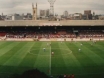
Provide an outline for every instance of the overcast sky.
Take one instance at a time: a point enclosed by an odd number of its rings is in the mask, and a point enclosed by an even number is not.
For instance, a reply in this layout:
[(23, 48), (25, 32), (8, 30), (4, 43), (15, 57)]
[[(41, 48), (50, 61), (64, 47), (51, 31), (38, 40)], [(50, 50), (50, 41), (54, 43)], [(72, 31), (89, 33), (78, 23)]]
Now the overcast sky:
[[(55, 13), (60, 15), (64, 13), (63, 12), (67, 10), (69, 13), (69, 14), (74, 13), (82, 13), (83, 15), (85, 9), (86, 10), (92, 10), (93, 13), (93, 11), (97, 14), (104, 14), (104, 0), (56, 0), (55, 4), (54, 5)], [(47, 9), (51, 8), (49, 6), (48, 0), (0, 0), (0, 16), (2, 12), (3, 13), (6, 14), (21, 13), (19, 14), (26, 13), (32, 13), (32, 8), (31, 4), (34, 3), (34, 5), (37, 1), (38, 5), (38, 13), (39, 15), (39, 10), (42, 9)]]

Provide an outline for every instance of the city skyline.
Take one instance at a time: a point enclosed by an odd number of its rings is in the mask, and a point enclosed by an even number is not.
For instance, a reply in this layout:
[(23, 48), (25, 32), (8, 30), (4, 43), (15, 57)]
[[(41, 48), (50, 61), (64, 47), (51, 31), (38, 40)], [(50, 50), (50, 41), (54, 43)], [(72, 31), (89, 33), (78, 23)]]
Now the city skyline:
[[(92, 12), (95, 12), (97, 14), (104, 14), (104, 8), (103, 10), (104, 5), (103, 0), (88, 0), (90, 1), (86, 0), (81, 1), (79, 0), (75, 1), (71, 0), (63, 0), (65, 1), (61, 0), (56, 0), (55, 4), (54, 5), (54, 12), (57, 14), (62, 15), (64, 11), (68, 11), (70, 13), (68, 14), (77, 13), (84, 13), (84, 10), (92, 10)], [(19, 0), (0, 0), (0, 13), (6, 14), (21, 13), (19, 14), (26, 13), (32, 13), (32, 3), (34, 3), (34, 7), (36, 2), (38, 5), (38, 16), (39, 14), (39, 10), (44, 9), (50, 9), (50, 3), (49, 5), (48, 0), (21, 0), (23, 1)]]

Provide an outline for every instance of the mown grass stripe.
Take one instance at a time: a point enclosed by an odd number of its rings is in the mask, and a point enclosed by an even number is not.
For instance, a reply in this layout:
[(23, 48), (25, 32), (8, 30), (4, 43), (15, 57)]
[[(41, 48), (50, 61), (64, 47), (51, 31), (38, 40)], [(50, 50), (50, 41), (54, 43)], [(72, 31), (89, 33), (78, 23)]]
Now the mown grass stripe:
[(3, 46), (4, 43), (8, 43), (4, 41), (0, 41), (0, 48), (2, 44)]
[(7, 46), (8, 46), (14, 42), (5, 42), (1, 45), (0, 46), (0, 50), (6, 47)]
[[(13, 55), (12, 56), (10, 59), (8, 59), (7, 63), (6, 61), (4, 65), (14, 66), (18, 66), (19, 63), (21, 63), (19, 62), (23, 60), (23, 56), (24, 58), (25, 56), (28, 52), (28, 49), (30, 48), (26, 48), (24, 47), (30, 44), (27, 42), (26, 42), (24, 46), (21, 46), (21, 48), (17, 50), (15, 54)], [(22, 44), (22, 43), (21, 42), (21, 44)]]
[[(72, 53), (68, 56), (67, 60), (69, 60), (70, 66), (73, 73), (75, 73), (75, 74), (86, 73), (86, 70), (84, 69), (85, 68), (81, 62), (83, 62), (79, 59), (80, 56), (85, 56), (79, 52), (78, 52), (78, 47), (77, 47), (74, 45), (74, 42), (66, 42), (66, 45), (68, 48), (71, 49)], [(69, 68), (70, 71), (70, 68)], [(76, 54), (76, 53), (78, 53)], [(66, 62), (67, 63), (67, 62)], [(68, 64), (67, 64), (68, 65)], [(71, 72), (70, 73), (71, 73)]]
[[(13, 48), (15, 47), (13, 46), (15, 46), (19, 43), (10, 42), (12, 43), (6, 46), (1, 49), (0, 50), (0, 57), (9, 51)], [(10, 46), (12, 47), (9, 47)]]
[[(85, 43), (82, 44), (87, 45), (86, 47), (87, 47), (93, 52), (99, 56), (102, 57), (100, 58), (104, 59), (104, 55), (103, 57), (104, 54), (104, 51), (102, 43), (101, 45), (96, 43), (97, 44), (90, 45), (90, 43), (87, 44)], [(103, 60), (102, 59), (103, 62), (104, 62)]]
[(0, 57), (0, 64), (2, 65), (7, 61), (14, 55), (17, 53), (18, 49), (17, 50), (16, 46), (20, 46), (20, 48), (19, 49), (23, 47), (25, 44), (26, 43), (23, 44), (19, 43), (19, 44), (15, 46), (10, 50)]
[[(20, 46), (20, 48), (15, 48), (15, 45), (14, 47), (14, 48), (13, 48), (2, 56), (1, 57), (2, 61), (0, 61), (1, 64), (2, 62), (0, 69), (1, 70), (3, 71), (1, 72), (6, 72), (6, 71), (10, 72), (11, 70), (11, 72), (15, 69), (7, 68), (9, 69), (5, 68), (7, 69), (3, 68), (7, 66), (8, 67), (13, 67), (11, 66), (15, 67), (16, 64), (20, 61), (21, 61), (21, 59), (22, 55), (18, 55), (22, 53), (21, 51), (20, 53), (21, 48), (25, 46), (24, 45), (27, 43), (21, 43), (23, 44), (20, 43), (17, 45), (16, 46)], [(15, 60), (18, 58), (20, 60)], [(4, 63), (9, 63), (7, 64)], [(22, 50), (24, 50), (23, 48)], [(11, 59), (11, 63), (10, 61)], [(16, 57), (17, 56), (19, 57)]]
[[(62, 49), (60, 47), (60, 42), (52, 42), (51, 47), (51, 51), (54, 52), (54, 56), (50, 57), (52, 58), (51, 61), (51, 68), (52, 72), (51, 70), (52, 74), (57, 74), (55, 73), (59, 74), (59, 73), (63, 74), (63, 70), (65, 73), (67, 69), (63, 58), (62, 55), (61, 51)], [(55, 56), (55, 55), (59, 55), (60, 56)], [(56, 48), (58, 49), (55, 49)], [(59, 60), (60, 60), (60, 61), (59, 62)]]
[[(47, 42), (42, 42), (41, 46), (39, 46), (38, 50), (39, 48), (39, 52), (37, 56), (36, 60), (34, 64), (34, 68), (37, 68), (41, 70), (39, 71), (42, 71), (46, 73), (47, 74), (49, 74), (49, 72), (48, 72), (50, 68), (49, 67), (50, 60), (49, 57), (50, 59), (49, 53), (50, 55), (50, 46), (47, 46)], [(46, 49), (44, 52), (43, 48), (47, 48)], [(48, 55), (49, 56), (44, 56), (44, 55)], [(42, 57), (42, 55), (43, 55), (43, 56)]]
[(5, 47), (3, 52), (3, 49), (1, 55), (0, 59), (0, 63), (1, 65), (5, 63), (8, 59), (10, 59), (13, 55), (14, 54), (16, 53), (17, 49), (15, 49), (16, 46), (20, 46), (20, 43), (10, 43), (14, 45), (12, 45), (13, 47), (6, 49), (6, 47)]
[[(91, 50), (91, 48), (92, 48), (94, 47), (88, 48), (89, 44), (87, 42), (85, 47), (84, 45), (82, 46), (83, 48), (82, 47), (83, 53), (84, 53), (90, 58), (94, 61), (92, 62), (94, 62), (98, 65), (102, 64), (104, 61), (101, 57)], [(88, 45), (87, 46), (87, 44), (88, 44)], [(86, 51), (87, 51), (87, 52), (86, 53)], [(93, 57), (92, 58), (92, 56), (93, 56)], [(99, 60), (100, 60), (100, 61), (99, 62)]]
[[(97, 60), (100, 59), (102, 60), (102, 58), (101, 58), (90, 50), (90, 48), (86, 48), (87, 45), (82, 45), (84, 46), (80, 47), (82, 50), (81, 54), (82, 53), (83, 53), (88, 57), (84, 60), (82, 58), (82, 56), (80, 60), (83, 60), (83, 62), (80, 63), (82, 63), (86, 62), (85, 68), (86, 66), (85, 70), (89, 73), (87, 74), (92, 73), (97, 73), (102, 72), (102, 68), (99, 68), (99, 66), (102, 62), (103, 65), (103, 62)], [(77, 42), (76, 46), (78, 46), (82, 43), (79, 42)], [(89, 58), (91, 60), (87, 61), (85, 61)], [(87, 43), (86, 41), (85, 43)]]
[[(13, 69), (10, 69), (10, 68), (6, 69), (6, 72), (8, 69), (9, 73), (11, 72), (12, 73), (12, 72), (18, 72), (21, 73), (23, 70), (21, 71), (21, 69), (19, 69), (19, 71), (18, 71), (18, 65), (21, 63), (22, 60), (25, 56), (27, 54), (29, 48), (27, 48), (25, 49), (25, 46), (28, 46), (30, 44), (26, 42), (25, 45), (23, 47), (21, 47), (21, 49), (18, 50), (15, 55), (13, 55), (13, 57), (9, 61), (5, 63), (6, 65), (13, 67)], [(20, 58), (19, 56), (21, 56)], [(25, 50), (24, 49), (25, 49)], [(19, 58), (18, 57), (19, 57)]]
[[(70, 42), (70, 48), (72, 49), (73, 53), (73, 54), (80, 63), (82, 67), (81, 70), (82, 68), (82, 73), (86, 73), (88, 71), (85, 69), (89, 67), (87, 66), (92, 66), (93, 63), (95, 67), (96, 66), (96, 62), (95, 64), (86, 54), (85, 55), (81, 49), (81, 52), (80, 52), (77, 50), (83, 46), (79, 45), (82, 43), (72, 42)], [(86, 50), (85, 49), (85, 51), (86, 51)]]
[(18, 65), (22, 67), (24, 66), (28, 67), (32, 67), (35, 59), (37, 57), (35, 56), (31, 54), (30, 55), (31, 50), (35, 45), (36, 47), (36, 43), (32, 43), (28, 45), (29, 47), (28, 53), (26, 55), (23, 59), (21, 63)]
[[(15, 71), (16, 72), (22, 73), (23, 72), (30, 69), (33, 69), (32, 65), (34, 65), (30, 63), (32, 62), (33, 64), (33, 60), (34, 60), (32, 55), (30, 54), (29, 53), (29, 52), (31, 49), (35, 44), (35, 43), (30, 42), (26, 44), (23, 48), (24, 49), (25, 47), (25, 49), (22, 53), (21, 55), (24, 55), (20, 58), (22, 58), (20, 62), (19, 62), (17, 67)], [(27, 49), (26, 46), (29, 46)]]

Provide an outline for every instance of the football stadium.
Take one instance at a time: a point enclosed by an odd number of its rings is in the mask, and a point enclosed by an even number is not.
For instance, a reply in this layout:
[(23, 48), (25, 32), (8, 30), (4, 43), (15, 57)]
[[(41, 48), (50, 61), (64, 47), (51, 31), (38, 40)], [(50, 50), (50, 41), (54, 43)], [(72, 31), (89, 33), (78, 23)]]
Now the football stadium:
[(104, 21), (102, 20), (72, 20), (68, 21), (0, 21), (0, 78), (19, 78), (15, 76), (21, 75), (21, 74), (26, 71), (35, 69), (40, 71), (44, 73), (48, 76), (52, 78), (104, 78)]

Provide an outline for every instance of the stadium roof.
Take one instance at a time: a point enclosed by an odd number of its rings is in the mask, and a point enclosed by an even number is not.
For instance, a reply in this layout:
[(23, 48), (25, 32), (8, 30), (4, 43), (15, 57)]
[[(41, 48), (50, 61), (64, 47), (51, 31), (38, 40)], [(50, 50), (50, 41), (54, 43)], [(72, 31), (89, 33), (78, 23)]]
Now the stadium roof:
[(0, 21), (0, 26), (104, 26), (104, 20), (71, 20), (57, 21), (46, 21), (40, 20), (36, 21), (30, 20), (17, 20), (19, 21), (16, 20), (14, 21)]

